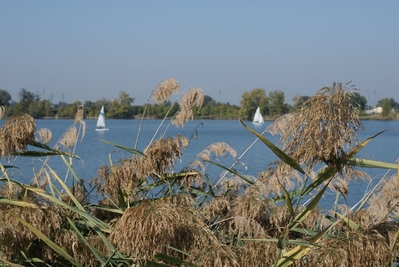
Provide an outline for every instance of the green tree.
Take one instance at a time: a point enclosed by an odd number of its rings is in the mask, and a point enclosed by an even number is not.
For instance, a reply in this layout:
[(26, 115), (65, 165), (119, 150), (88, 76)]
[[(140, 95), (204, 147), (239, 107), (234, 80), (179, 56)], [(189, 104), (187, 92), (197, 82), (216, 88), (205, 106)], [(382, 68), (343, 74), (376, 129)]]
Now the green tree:
[(306, 95), (307, 96), (294, 96), (292, 99), (293, 102), (292, 111), (296, 111), (300, 109), (302, 107), (303, 103), (307, 101), (310, 97)]
[(266, 93), (265, 89), (260, 88), (256, 88), (249, 92), (244, 92), (242, 95), (240, 103), (241, 107), (241, 116), (245, 117), (246, 119), (251, 120), (254, 115), (257, 108), (259, 106), (262, 114), (268, 114), (269, 112), (268, 107), (269, 101), (267, 95), (266, 97)]
[(364, 111), (367, 103), (367, 101), (366, 97), (361, 95), (357, 92), (352, 92), (351, 95), (351, 102), (352, 106), (361, 108), (359, 109)]
[(9, 105), (11, 100), (11, 96), (7, 90), (4, 90), (0, 89), (0, 106), (5, 106)]
[(18, 94), (20, 99), (20, 100), (15, 106), (15, 114), (18, 114), (27, 113), (36, 118), (44, 116), (44, 105), (42, 105), (40, 98), (41, 98), (40, 94), (35, 94), (31, 92), (24, 88), (21, 88)]
[(118, 117), (123, 118), (127, 118), (132, 116), (132, 108), (131, 104), (134, 102), (134, 98), (130, 97), (130, 96), (127, 92), (123, 91), (120, 91), (118, 97), (119, 108), (118, 109)]
[(382, 116), (388, 116), (390, 113), (391, 109), (390, 100), (387, 98), (385, 98), (381, 100), (382, 104), (381, 107), (382, 105)]
[(284, 92), (283, 92), (279, 90), (275, 90), (277, 91), (273, 91), (269, 92), (269, 105), (270, 115), (282, 115), (286, 113), (287, 111), (287, 106), (285, 102), (285, 97)]
[(393, 108), (396, 112), (399, 108), (399, 103), (397, 102), (392, 98), (389, 99), (391, 108)]

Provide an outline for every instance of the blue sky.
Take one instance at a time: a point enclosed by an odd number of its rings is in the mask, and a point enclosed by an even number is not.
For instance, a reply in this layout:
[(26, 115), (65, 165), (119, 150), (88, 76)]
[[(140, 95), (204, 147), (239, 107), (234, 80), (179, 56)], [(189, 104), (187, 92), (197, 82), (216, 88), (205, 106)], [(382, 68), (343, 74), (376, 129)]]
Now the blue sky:
[(351, 80), (369, 100), (370, 104), (385, 97), (393, 98), (399, 102), (399, 1), (162, 1), (38, 1), (0, 0), (0, 88), (11, 93), (13, 100), (19, 101), (17, 92), (23, 87), (57, 103), (62, 100), (72, 102), (76, 99), (95, 101), (103, 97), (113, 100), (122, 89), (135, 98), (135, 104), (144, 104), (157, 83), (166, 78), (172, 77), (178, 80), (182, 90), (191, 87), (198, 87), (217, 101), (239, 104), (242, 93), (257, 88), (263, 88), (268, 92), (282, 89), (289, 104), (295, 95), (314, 95), (322, 86), (330, 86), (334, 81), (344, 83)]

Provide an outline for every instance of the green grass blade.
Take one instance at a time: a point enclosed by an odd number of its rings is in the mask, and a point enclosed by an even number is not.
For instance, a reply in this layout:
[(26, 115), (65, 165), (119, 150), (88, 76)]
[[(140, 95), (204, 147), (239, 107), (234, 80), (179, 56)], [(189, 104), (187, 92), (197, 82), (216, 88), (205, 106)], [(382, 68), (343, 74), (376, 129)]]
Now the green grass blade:
[(383, 162), (371, 160), (355, 158), (351, 158), (346, 162), (350, 165), (360, 167), (369, 168), (373, 168), (392, 169), (397, 170), (399, 169), (399, 165), (398, 164)]
[(294, 218), (289, 227), (289, 229), (295, 228), (309, 215), (312, 210), (316, 208), (320, 200), (328, 186), (329, 182), (323, 187), (324, 188), (317, 193), (317, 194), (307, 206), (306, 205), (304, 210), (303, 210)]
[(54, 170), (49, 167), (49, 169), (52, 175), (60, 184), (63, 189), (68, 195), (77, 207), (81, 210), (86, 212), (86, 211), (79, 201), (76, 198), (72, 193), (68, 187), (57, 174)]
[(241, 124), (252, 133), (255, 135), (272, 150), (273, 153), (277, 156), (284, 162), (293, 168), (297, 170), (303, 174), (305, 174), (305, 172), (297, 162), (285, 153), (279, 148), (271, 142), (261, 134), (257, 132), (248, 126), (241, 120), (240, 119)]
[(383, 130), (372, 136), (363, 141), (349, 152), (348, 152), (347, 156), (350, 158), (354, 157), (357, 153), (373, 139), (379, 135), (389, 130)]
[(145, 156), (142, 152), (136, 149), (135, 149), (120, 145), (116, 143), (102, 139), (97, 139), (105, 143), (118, 148), (126, 151), (130, 153), (135, 154), (141, 156)]
[(301, 194), (301, 197), (306, 195), (332, 177), (337, 173), (337, 171), (334, 167), (330, 166), (328, 166), (319, 173), (316, 177), (305, 189)]
[(102, 265), (103, 267), (105, 264), (105, 262), (101, 256), (100, 256), (98, 251), (89, 243), (76, 226), (73, 222), (68, 216), (67, 219), (72, 229), (74, 230), (78, 237), (80, 241), (84, 243), (87, 246), (97, 259)]
[(294, 213), (294, 209), (292, 205), (292, 202), (290, 194), (286, 189), (281, 183), (278, 179), (278, 182), (283, 189), (284, 191), (285, 197), (285, 201), (287, 208), (290, 213), (291, 216), (294, 216), (295, 212)]
[(224, 166), (213, 161), (208, 160), (204, 160), (204, 162), (207, 162), (219, 167), (239, 177), (248, 183), (253, 185), (254, 183), (255, 185), (255, 182), (248, 178), (242, 175), (237, 172), (235, 172), (235, 171)]
[(50, 195), (49, 195), (41, 189), (39, 188), (35, 188), (29, 187), (28, 190), (49, 200), (52, 202), (57, 204), (76, 213), (86, 220), (89, 226), (95, 228), (93, 227), (97, 227), (102, 230), (101, 231), (109, 233), (110, 231), (109, 226), (105, 223), (88, 213), (87, 211), (79, 209), (68, 204), (57, 198)]
[(24, 201), (18, 200), (14, 200), (6, 198), (0, 197), (0, 203), (9, 204), (11, 205), (20, 207), (25, 208), (32, 208), (36, 209), (39, 207), (35, 204)]
[(353, 229), (357, 231), (359, 231), (363, 230), (360, 226), (353, 221), (348, 218), (345, 216), (336, 212), (333, 213), (339, 216), (339, 217)]

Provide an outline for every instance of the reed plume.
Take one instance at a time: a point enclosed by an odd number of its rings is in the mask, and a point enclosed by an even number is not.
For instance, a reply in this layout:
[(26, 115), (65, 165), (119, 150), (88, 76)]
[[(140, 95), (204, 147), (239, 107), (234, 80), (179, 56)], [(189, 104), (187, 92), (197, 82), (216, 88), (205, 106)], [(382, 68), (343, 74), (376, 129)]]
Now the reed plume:
[(193, 110), (192, 112), (193, 107), (197, 107), (199, 109), (201, 108), (204, 100), (204, 96), (203, 92), (201, 88), (190, 88), (187, 92), (187, 93), (182, 96), (182, 99), (180, 103), (179, 101), (179, 109), (178, 111), (173, 118), (171, 122), (171, 123), (177, 127), (182, 126), (182, 128), (187, 120), (193, 119)]
[(155, 89), (151, 95), (151, 97), (155, 103), (160, 104), (162, 104), (170, 100), (171, 95), (178, 92), (180, 87), (179, 86), (178, 81), (173, 78), (169, 78), (164, 80), (163, 80), (159, 83), (158, 84)]
[[(137, 135), (134, 147), (136, 149), (138, 144), (141, 132), (143, 121), (145, 117), (148, 104), (151, 98), (158, 104), (163, 103), (169, 101), (170, 98), (173, 93), (178, 92), (180, 87), (179, 86), (178, 81), (172, 78), (168, 78), (160, 82), (156, 87), (151, 93), (145, 105)], [(157, 132), (160, 129), (158, 128)]]
[(21, 115), (16, 115), (9, 117), (0, 130), (0, 156), (9, 158), (17, 153), (24, 152), (33, 139), (34, 141), (34, 136), (36, 129), (36, 124), (32, 116), (26, 114)]
[(60, 145), (61, 146), (66, 149), (70, 149), (74, 147), (75, 147), (76, 143), (78, 139), (78, 131), (75, 126), (76, 125), (71, 125), (63, 134), (57, 143), (55, 147), (59, 149), (60, 149)]
[(169, 245), (174, 246), (178, 249), (187, 249), (200, 250), (200, 248), (214, 239), (203, 223), (198, 219), (196, 214), (188, 207), (184, 205), (180, 205), (170, 198), (164, 199), (143, 201), (137, 206), (127, 209), (122, 217), (115, 225), (114, 229), (109, 237), (110, 242), (123, 253), (136, 259), (140, 259), (144, 261), (155, 258), (158, 253), (167, 253)]
[(36, 139), (36, 141), (41, 142), (44, 144), (49, 144), (52, 139), (52, 131), (47, 128), (41, 128), (36, 132), (38, 136)]
[(372, 215), (374, 223), (380, 223), (395, 217), (399, 216), (399, 210), (398, 203), (399, 205), (398, 188), (398, 175), (393, 175), (385, 179), (384, 183), (380, 186), (370, 198), (369, 202), (368, 200), (369, 205), (366, 210)]
[(276, 122), (282, 125), (270, 127), (270, 132), (275, 133), (283, 133), (279, 142), (285, 152), (300, 163), (305, 163), (309, 168), (319, 163), (325, 163), (341, 169), (341, 165), (336, 161), (346, 157), (346, 149), (350, 148), (358, 143), (357, 131), (363, 128), (358, 116), (358, 109), (352, 105), (350, 88), (345, 87), (340, 83), (333, 83), (333, 87), (324, 87), (318, 91), (316, 95), (310, 98), (302, 105), (301, 109), (291, 115), (287, 115)]
[(5, 113), (5, 109), (4, 106), (0, 106), (0, 119), (2, 119), (2, 117), (3, 117)]

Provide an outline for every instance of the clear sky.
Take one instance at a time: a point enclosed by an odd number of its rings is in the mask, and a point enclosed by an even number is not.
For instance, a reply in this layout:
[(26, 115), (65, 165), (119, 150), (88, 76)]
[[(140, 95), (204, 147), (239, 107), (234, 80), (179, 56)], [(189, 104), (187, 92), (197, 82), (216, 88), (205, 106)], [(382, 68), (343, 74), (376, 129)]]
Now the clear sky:
[(268, 92), (278, 90), (285, 92), (286, 102), (290, 103), (295, 95), (312, 95), (323, 86), (330, 86), (335, 81), (344, 83), (351, 80), (360, 90), (360, 94), (369, 97), (369, 103), (387, 97), (399, 100), (399, 1), (359, 1), (182, 1), (165, 0), (155, 1), (104, 1), (0, 0), (0, 88), (11, 93), (13, 100), (19, 101), (18, 91), (24, 88), (56, 103), (63, 100), (71, 104), (76, 99), (96, 101), (103, 97), (113, 100), (121, 90), (128, 92), (138, 105), (144, 104), (157, 83), (166, 78), (172, 77), (178, 80), (182, 90), (191, 87), (198, 87), (217, 101), (239, 104), (242, 93), (257, 88), (263, 88)]

